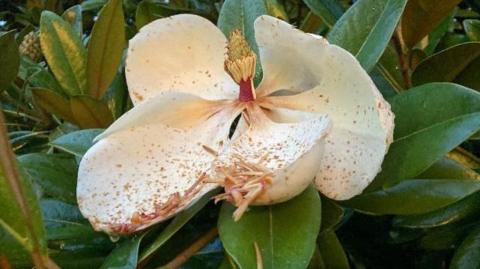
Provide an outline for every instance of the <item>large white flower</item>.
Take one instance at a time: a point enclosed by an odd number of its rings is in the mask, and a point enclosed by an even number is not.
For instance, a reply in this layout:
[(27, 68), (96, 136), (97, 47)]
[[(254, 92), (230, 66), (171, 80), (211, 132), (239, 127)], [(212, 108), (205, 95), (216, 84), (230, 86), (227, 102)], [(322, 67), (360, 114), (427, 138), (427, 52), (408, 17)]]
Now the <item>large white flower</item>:
[[(211, 189), (221, 186), (226, 190), (215, 198), (228, 200), (238, 207), (234, 216), (237, 220), (250, 205), (272, 204), (287, 200), (300, 193), (315, 179), (315, 184), (322, 193), (333, 199), (347, 199), (362, 192), (380, 170), (381, 164), (392, 138), (393, 116), (389, 107), (367, 74), (351, 54), (339, 47), (330, 44), (322, 37), (304, 33), (284, 22), (269, 16), (260, 16), (255, 23), (255, 35), (259, 48), (259, 56), (263, 69), (263, 80), (255, 92), (252, 81), (255, 70), (256, 57), (238, 32), (232, 34), (230, 41), (208, 20), (194, 15), (179, 15), (157, 20), (145, 26), (130, 42), (126, 65), (126, 75), (129, 91), (135, 107), (119, 119), (97, 138), (97, 142), (83, 157), (79, 169), (77, 193), (80, 210), (91, 222), (96, 229), (112, 233), (129, 233), (166, 219), (184, 209)], [(234, 134), (230, 135), (232, 124), (240, 116)]]

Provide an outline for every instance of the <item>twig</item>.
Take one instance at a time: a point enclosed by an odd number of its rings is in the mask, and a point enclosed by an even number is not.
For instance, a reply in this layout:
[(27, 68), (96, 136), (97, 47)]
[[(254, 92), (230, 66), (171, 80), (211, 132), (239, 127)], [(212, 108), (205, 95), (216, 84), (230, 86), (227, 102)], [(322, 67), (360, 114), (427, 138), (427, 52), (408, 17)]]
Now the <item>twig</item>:
[(191, 257), (212, 240), (218, 235), (218, 230), (215, 226), (186, 249), (183, 251), (167, 264), (159, 268), (166, 269), (174, 269), (178, 268), (183, 264)]
[(397, 27), (394, 34), (393, 38), (393, 42), (398, 55), (400, 68), (401, 68), (402, 75), (404, 80), (406, 89), (408, 89), (412, 87), (412, 83), (410, 75), (409, 60), (409, 52), (408, 48), (406, 48), (403, 41), (402, 40), (400, 27)]

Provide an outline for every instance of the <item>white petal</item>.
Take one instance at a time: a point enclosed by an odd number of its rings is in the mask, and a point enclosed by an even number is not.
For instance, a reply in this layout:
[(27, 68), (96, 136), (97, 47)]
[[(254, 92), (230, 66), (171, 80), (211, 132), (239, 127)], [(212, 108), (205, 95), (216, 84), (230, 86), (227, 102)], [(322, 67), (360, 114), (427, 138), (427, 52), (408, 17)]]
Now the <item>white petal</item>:
[[(194, 193), (189, 191), (204, 173), (210, 173), (214, 156), (206, 151), (205, 147), (218, 150), (228, 137), (231, 122), (241, 112), (233, 106), (227, 106), (218, 111), (217, 102), (212, 102), (213, 108), (206, 106), (194, 113), (189, 114), (184, 111), (175, 111), (175, 105), (163, 104), (168, 107), (162, 114), (150, 114), (150, 119), (137, 122), (133, 115), (140, 115), (149, 110), (155, 109), (150, 103), (161, 97), (156, 97), (148, 102), (140, 104), (122, 119), (124, 126), (101, 138), (85, 155), (80, 164), (77, 188), (77, 196), (80, 210), (84, 216), (88, 218), (96, 230), (101, 230), (111, 233), (128, 233), (141, 229), (170, 217), (186, 207), (206, 192), (214, 188), (216, 184), (200, 184)], [(168, 125), (161, 121), (181, 118), (193, 124), (179, 128)], [(182, 203), (160, 213), (160, 207), (170, 201), (177, 202), (182, 200)], [(201, 108), (196, 102), (206, 102), (191, 97), (190, 106)], [(188, 105), (186, 100), (182, 105)]]
[(156, 20), (144, 26), (136, 36), (130, 40), (126, 63), (126, 77), (131, 98), (135, 104), (167, 91), (179, 91), (194, 94), (207, 99), (230, 99), (238, 95), (238, 87), (224, 70), (224, 62), (226, 50), (226, 38), (216, 26), (206, 19), (195, 15), (184, 14)]
[(322, 154), (324, 138), (329, 130), (329, 121), (327, 116), (323, 114), (301, 112), (301, 117), (297, 117), (289, 123), (277, 123), (273, 121), (258, 107), (253, 106), (247, 116), (247, 122), (249, 122), (249, 128), (235, 140), (233, 140), (231, 147), (226, 148), (226, 151), (221, 154), (220, 159), (222, 163), (231, 163), (238, 155), (245, 163), (259, 165), (271, 173), (272, 182), (266, 185), (266, 190), (251, 203), (255, 205), (273, 204), (285, 201), (299, 194), (312, 182), (317, 171)]
[(330, 45), (322, 38), (296, 30), (291, 25), (268, 16), (261, 16), (255, 23), (257, 41), (260, 48), (260, 56), (264, 70), (264, 80), (261, 84), (259, 95), (265, 95), (280, 90), (287, 90), (300, 93), (292, 96), (266, 97), (272, 107), (278, 106), (306, 111), (325, 113), (332, 119), (333, 128), (326, 141), (325, 151), (315, 183), (321, 192), (333, 199), (347, 199), (362, 192), (380, 170), (382, 161), (392, 140), (394, 118), (389, 105), (383, 98), (368, 75), (352, 55), (338, 46)]

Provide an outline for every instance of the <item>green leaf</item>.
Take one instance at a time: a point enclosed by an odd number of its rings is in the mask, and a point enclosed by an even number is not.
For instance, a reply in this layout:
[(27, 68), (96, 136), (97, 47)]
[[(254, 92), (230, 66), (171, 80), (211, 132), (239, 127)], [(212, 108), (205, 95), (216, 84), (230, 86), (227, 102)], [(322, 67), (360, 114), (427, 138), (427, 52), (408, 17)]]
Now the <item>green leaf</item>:
[(48, 69), (40, 68), (36, 71), (30, 76), (26, 78), (30, 84), (31, 86), (39, 88), (48, 89), (53, 91), (58, 94), (62, 96), (66, 96), (62, 88), (55, 79), (47, 70)]
[(321, 18), (328, 27), (332, 27), (335, 23), (342, 15), (344, 12), (343, 8), (339, 2), (334, 0), (324, 0), (320, 1), (316, 0), (304, 0), (305, 4), (309, 7), (312, 13)]
[(425, 249), (430, 250), (445, 250), (452, 249), (452, 247), (458, 246), (467, 235), (473, 229), (480, 224), (480, 222), (472, 222), (474, 223), (458, 224), (453, 224), (441, 226), (433, 229), (428, 232), (420, 241), (419, 246)]
[(140, 243), (144, 235), (127, 239), (124, 241), (111, 252), (104, 262), (100, 268), (103, 269), (133, 269), (137, 268), (137, 262)]
[(123, 10), (121, 0), (110, 0), (102, 9), (94, 26), (92, 32), (88, 46), (88, 59), (87, 70), (89, 86), (89, 95), (99, 100), (108, 88), (115, 76), (122, 58), (123, 51), (125, 47), (125, 32)]
[(425, 171), (416, 178), (425, 179), (433, 178), (444, 179), (454, 178), (459, 179), (476, 179), (480, 180), (480, 175), (473, 170), (450, 158), (444, 157), (435, 163), (431, 166)]
[(383, 163), (381, 172), (367, 190), (375, 190), (384, 184), (391, 185), (407, 178), (413, 178), (421, 173), (442, 157), (480, 129), (480, 94), (470, 89), (452, 83), (433, 83), (420, 86), (398, 95), (391, 100), (392, 111), (395, 115), (394, 143), (391, 145)]
[[(237, 29), (242, 31), (249, 44), (257, 55), (259, 55), (258, 47), (255, 40), (254, 23), (256, 18), (267, 13), (268, 11), (264, 1), (250, 0), (245, 0), (241, 1), (235, 0), (226, 0), (223, 4), (220, 12), (217, 25), (228, 38), (231, 32)], [(257, 62), (255, 80), (260, 81), (262, 72), (260, 61), (258, 59)]]
[(82, 13), (82, 9), (81, 5), (75, 5), (65, 10), (66, 11), (62, 14), (62, 18), (66, 21), (70, 23), (75, 31), (79, 34), (80, 38), (82, 37), (83, 33)]
[(428, 38), (428, 45), (429, 46), (425, 47), (424, 52), (428, 55), (430, 55), (435, 52), (435, 50), (440, 42), (441, 40), (453, 25), (454, 23), (455, 10), (454, 10), (442, 20), (442, 22), (429, 33)]
[(109, 108), (113, 113), (115, 119), (119, 118), (120, 116), (128, 110), (129, 99), (128, 90), (125, 77), (124, 72), (119, 72), (114, 79), (109, 88), (102, 98), (107, 103)]
[(37, 185), (41, 186), (44, 196), (48, 196), (57, 199), (75, 204), (76, 202), (76, 188), (77, 166), (76, 162), (70, 155), (56, 154), (32, 153), (18, 157), (19, 164), (23, 169), (34, 181)]
[(353, 54), (358, 60), (365, 70), (370, 71), (375, 65), (383, 53), (389, 42), (406, 4), (407, 0), (359, 0), (351, 7), (346, 12), (336, 23), (328, 35), (328, 40), (332, 43), (340, 46)]
[(329, 199), (322, 196), (322, 222), (321, 229), (322, 231), (330, 229), (333, 229), (336, 225), (340, 223), (345, 213), (343, 208), (333, 201)]
[(15, 39), (15, 31), (11, 31), (7, 32), (0, 35), (0, 64), (2, 76), (1, 74), (0, 79), (0, 92), (7, 89), (12, 81), (17, 77), (18, 69), (19, 71), (20, 59), (18, 49)]
[(449, 268), (454, 269), (478, 269), (480, 264), (480, 226), (478, 226), (472, 231), (471, 231), (455, 252), (453, 257)]
[(40, 23), (40, 40), (43, 54), (49, 66), (55, 77), (66, 93), (70, 95), (77, 95), (87, 92), (86, 65), (86, 52), (77, 33), (75, 32), (70, 24), (54, 13), (49, 11), (43, 11)]
[(419, 85), (430, 82), (453, 82), (478, 90), (480, 90), (480, 61), (480, 42), (471, 42), (469, 43), (463, 43), (439, 52), (429, 57), (420, 63), (412, 75), (412, 81), (414, 85)]
[(226, 251), (241, 268), (256, 268), (256, 257), (254, 245), (256, 243), (260, 249), (263, 262), (263, 268), (269, 269), (274, 268), (303, 268), (307, 267), (315, 249), (317, 235), (319, 231), (321, 219), (321, 203), (318, 193), (313, 187), (309, 187), (304, 193), (286, 202), (271, 206), (265, 206), (251, 207), (249, 211), (245, 213), (239, 221), (235, 222), (232, 217), (235, 207), (226, 202), (222, 206), (218, 224), (220, 237)]
[(411, 48), (415, 45), (433, 29), (440, 24), (440, 23), (462, 0), (409, 0), (401, 21), (401, 32), (403, 41), (408, 48)]
[(56, 115), (70, 122), (75, 123), (75, 119), (71, 111), (70, 106), (69, 100), (59, 94), (55, 92), (50, 90), (37, 88), (38, 89), (31, 89), (32, 93), (35, 103), (48, 112)]
[(167, 6), (169, 5), (159, 3), (151, 0), (142, 0), (137, 7), (135, 18), (135, 24), (138, 30), (145, 25), (153, 21), (153, 20), (170, 16), (180, 13), (182, 10), (177, 9)]
[[(379, 61), (375, 67), (370, 73), (372, 78), (384, 97), (394, 96), (397, 93), (401, 91), (405, 88), (405, 84), (402, 73), (401, 68), (399, 64), (397, 52), (393, 46), (389, 44), (385, 50)], [(385, 82), (384, 84), (380, 84), (380, 82)]]
[(480, 20), (466, 19), (468, 20), (464, 20), (463, 23), (464, 28), (467, 35), (471, 41), (480, 41)]
[(101, 129), (85, 129), (87, 130), (82, 130), (69, 133), (58, 138), (51, 142), (50, 144), (55, 147), (61, 150), (74, 155), (78, 157), (82, 157), (90, 147), (94, 144), (93, 139), (105, 130)]
[(479, 190), (480, 190), (480, 180), (474, 180), (436, 179), (412, 179), (410, 180), (405, 180), (397, 184), (385, 189), (360, 195), (353, 198), (345, 202), (345, 204), (358, 210), (365, 212), (376, 214), (395, 214), (404, 215), (426, 213), (443, 207), (451, 204)]
[(448, 206), (425, 214), (421, 214), (402, 216), (396, 216), (393, 220), (393, 225), (400, 227), (415, 228), (429, 228), (436, 227), (456, 222), (470, 217), (477, 216), (480, 212), (480, 192), (477, 192), (455, 203)]
[(70, 107), (73, 117), (78, 125), (82, 128), (104, 128), (108, 126), (112, 123), (113, 119), (112, 114), (105, 102), (94, 99), (89, 96), (75, 96), (70, 98)]
[(33, 190), (31, 182), (25, 177), (21, 175), (16, 163), (15, 157), (9, 143), (3, 113), (0, 111), (0, 202), (2, 209), (0, 212), (0, 253), (15, 260), (20, 256), (26, 258), (25, 252), (31, 253), (35, 266), (44, 267), (47, 251), (42, 219), (37, 198)]
[(318, 241), (319, 249), (320, 253), (325, 269), (331, 268), (340, 269), (346, 269), (350, 268), (348, 260), (346, 255), (341, 244), (333, 230), (327, 230), (320, 235)]
[(209, 199), (219, 191), (214, 190), (206, 194), (193, 205), (178, 214), (172, 221), (158, 236), (152, 243), (143, 250), (139, 259), (142, 262), (159, 249), (176, 233), (194, 216), (211, 200)]

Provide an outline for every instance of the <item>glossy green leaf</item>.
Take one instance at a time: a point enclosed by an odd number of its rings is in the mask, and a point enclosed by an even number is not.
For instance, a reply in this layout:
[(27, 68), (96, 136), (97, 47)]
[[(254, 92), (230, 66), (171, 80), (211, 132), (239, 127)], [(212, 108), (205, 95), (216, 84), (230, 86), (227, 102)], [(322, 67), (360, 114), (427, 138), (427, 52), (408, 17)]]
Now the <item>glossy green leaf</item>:
[(86, 65), (86, 51), (81, 42), (80, 38), (70, 24), (54, 13), (49, 11), (43, 11), (40, 23), (40, 40), (43, 54), (49, 66), (55, 77), (66, 93), (70, 95), (77, 95), (87, 92)]
[(324, 23), (329, 27), (332, 27), (335, 23), (342, 15), (344, 12), (342, 5), (338, 1), (334, 0), (324, 0), (320, 1), (316, 0), (304, 0), (305, 4), (309, 7), (312, 13), (321, 18)]
[(480, 41), (480, 20), (466, 19), (468, 20), (464, 20), (463, 23), (464, 28), (467, 35), (471, 41)]
[(83, 10), (86, 11), (98, 10), (104, 6), (108, 0), (85, 0), (87, 1), (82, 1), (81, 5)]
[(69, 100), (57, 93), (53, 91), (45, 89), (38, 88), (36, 89), (32, 89), (32, 93), (35, 103), (48, 112), (56, 115), (70, 122), (75, 123), (75, 120), (71, 111), (70, 106)]
[(408, 48), (411, 48), (415, 45), (433, 29), (440, 24), (440, 23), (457, 5), (462, 0), (409, 0), (401, 21), (401, 32), (403, 41)]
[(41, 267), (44, 263), (47, 251), (42, 219), (37, 198), (34, 192), (31, 181), (26, 176), (21, 174), (16, 162), (15, 157), (9, 143), (3, 114), (0, 111), (0, 204), (2, 209), (0, 211), (0, 253), (11, 258), (14, 262), (18, 257), (28, 258), (26, 253), (31, 253), (36, 265)]
[(16, 78), (19, 68), (20, 62), (20, 58), (17, 45), (15, 41), (15, 31), (9, 31), (11, 32), (4, 33), (0, 35), (0, 70), (2, 75), (0, 77), (0, 92), (7, 89), (11, 82)]
[(461, 244), (455, 252), (450, 265), (449, 269), (478, 269), (480, 265), (480, 225), (471, 231)]
[(106, 103), (102, 101), (97, 100), (89, 96), (75, 96), (70, 98), (70, 107), (73, 117), (78, 125), (82, 128), (104, 128), (110, 125), (113, 120), (113, 116)]
[(341, 244), (333, 230), (327, 230), (320, 235), (318, 239), (318, 244), (320, 253), (325, 269), (331, 268), (342, 269), (346, 269), (350, 268), (348, 260), (345, 252)]
[(122, 4), (122, 0), (111, 0), (102, 8), (94, 25), (88, 46), (88, 56), (87, 71), (89, 86), (89, 95), (97, 99), (101, 98), (113, 80), (116, 74), (122, 58), (123, 51), (125, 47), (125, 30)]
[(477, 192), (455, 203), (443, 208), (424, 214), (420, 214), (404, 216), (396, 216), (393, 220), (393, 225), (400, 227), (415, 228), (429, 228), (436, 227), (456, 222), (471, 217), (480, 215), (480, 192)]
[(392, 110), (395, 115), (394, 143), (391, 145), (383, 163), (381, 172), (367, 190), (373, 190), (379, 188), (386, 182), (391, 185), (407, 178), (413, 178), (425, 170), (442, 157), (480, 129), (480, 93), (459, 85), (448, 83), (432, 83), (417, 87), (396, 96), (391, 101)]
[(66, 96), (62, 88), (55, 79), (52, 74), (47, 71), (46, 69), (40, 68), (36, 71), (25, 79), (30, 83), (31, 86), (38, 88), (49, 89), (62, 96)]
[(35, 183), (41, 187), (44, 196), (52, 197), (67, 202), (76, 203), (76, 188), (77, 166), (76, 162), (71, 155), (35, 153), (32, 153), (24, 155), (18, 157), (19, 164), (28, 175), (33, 179)]
[(385, 50), (374, 69), (369, 73), (377, 86), (385, 98), (393, 96), (405, 88), (405, 84), (402, 73), (401, 68), (399, 64), (397, 52), (393, 46), (389, 45)]
[(480, 61), (480, 42), (471, 42), (469, 43), (463, 43), (439, 52), (426, 59), (419, 64), (412, 75), (412, 81), (415, 85), (419, 85), (430, 82), (453, 82), (478, 90), (480, 90)]
[(141, 261), (143, 261), (159, 249), (176, 233), (193, 217), (210, 201), (211, 197), (219, 191), (215, 190), (206, 194), (193, 205), (178, 214), (172, 221), (158, 236), (154, 241), (143, 250), (139, 259)]
[(103, 129), (87, 129), (83, 130), (72, 132), (62, 136), (49, 143), (53, 146), (61, 150), (74, 155), (78, 157), (82, 157), (90, 147), (94, 144), (93, 139), (101, 133), (103, 132)]
[(340, 46), (353, 54), (358, 60), (365, 70), (370, 71), (375, 65), (383, 53), (389, 42), (406, 4), (407, 0), (359, 0), (351, 7), (346, 12), (336, 23), (328, 35), (328, 40), (332, 43)]
[(83, 33), (82, 11), (82, 9), (81, 5), (75, 5), (65, 10), (66, 11), (62, 14), (62, 18), (71, 24), (74, 30), (79, 34), (80, 38), (82, 37)]
[[(258, 47), (255, 39), (254, 22), (257, 17), (268, 13), (267, 7), (264, 1), (248, 0), (239, 1), (237, 0), (226, 0), (223, 4), (220, 12), (217, 25), (228, 38), (231, 32), (237, 29), (241, 30), (254, 52), (258, 55)], [(260, 61), (257, 60), (256, 73), (255, 77), (257, 82), (261, 77), (262, 71)]]
[(141, 240), (142, 240), (143, 236), (139, 236), (131, 238), (125, 240), (111, 252), (104, 262), (100, 268), (103, 269), (133, 269), (137, 268), (137, 264), (139, 248)]
[(319, 231), (321, 218), (321, 203), (317, 192), (313, 187), (309, 187), (304, 193), (286, 202), (271, 206), (251, 207), (249, 211), (245, 213), (239, 221), (235, 222), (232, 217), (235, 207), (226, 202), (222, 206), (218, 224), (220, 237), (226, 251), (239, 266), (239, 268), (256, 268), (256, 257), (254, 243), (256, 243), (260, 249), (263, 262), (263, 268), (269, 269), (274, 268), (303, 268), (307, 267), (315, 249), (317, 235)]
[(109, 108), (113, 113), (115, 119), (119, 118), (124, 113), (128, 110), (128, 104), (129, 100), (128, 89), (125, 77), (124, 72), (119, 72), (114, 79), (106, 93), (104, 95), (102, 99), (107, 103)]
[(426, 213), (444, 207), (460, 200), (480, 190), (480, 180), (474, 180), (436, 179), (413, 179), (409, 180), (405, 180), (397, 184), (385, 189), (363, 194), (355, 197), (345, 202), (345, 204), (358, 210), (365, 212), (376, 214), (395, 214), (404, 215)]

